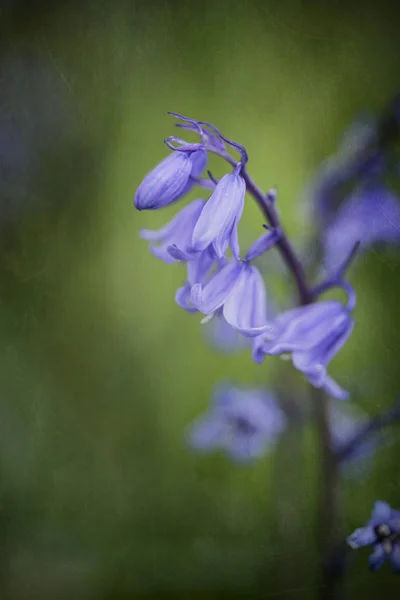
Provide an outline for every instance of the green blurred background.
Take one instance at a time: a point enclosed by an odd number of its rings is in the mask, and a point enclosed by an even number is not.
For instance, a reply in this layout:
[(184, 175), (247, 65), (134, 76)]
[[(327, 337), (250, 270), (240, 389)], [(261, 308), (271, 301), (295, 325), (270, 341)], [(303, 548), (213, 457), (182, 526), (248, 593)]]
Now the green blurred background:
[[(0, 2), (0, 207), (1, 276), (0, 281), (1, 360), (0, 445), (0, 598), (15, 599), (119, 599), (312, 598), (317, 596), (316, 510), (317, 460), (313, 431), (287, 432), (273, 453), (247, 469), (230, 464), (223, 456), (197, 457), (187, 450), (184, 428), (207, 407), (213, 386), (223, 377), (250, 384), (278, 383), (290, 367), (272, 360), (259, 367), (247, 353), (223, 356), (207, 345), (197, 316), (186, 314), (174, 304), (174, 293), (185, 277), (184, 269), (157, 261), (137, 235), (141, 227), (158, 228), (176, 209), (141, 214), (132, 207), (133, 193), (145, 174), (167, 153), (162, 140), (173, 132), (167, 109), (215, 123), (226, 135), (245, 144), (250, 154), (249, 170), (261, 187), (279, 186), (279, 208), (286, 227), (301, 243), (309, 229), (304, 222), (303, 192), (319, 162), (334, 151), (344, 129), (364, 109), (380, 110), (399, 88), (398, 18), (390, 3), (270, 1), (108, 1)], [(332, 366), (332, 373), (354, 392), (354, 400), (371, 415), (391, 402), (399, 390), (398, 353), (400, 255), (395, 251), (371, 251), (353, 271), (352, 282), (358, 291), (357, 325), (352, 338)], [(375, 498), (384, 499), (400, 509), (398, 446), (390, 444), (377, 455), (366, 478), (344, 481), (344, 531), (349, 532), (366, 521)], [(346, 585), (348, 598), (366, 598), (400, 589), (400, 581), (386, 569), (372, 576), (367, 569), (367, 551), (354, 554)], [(241, 229), (242, 240), (251, 240), (260, 233), (260, 214), (249, 201)], [(303, 390), (301, 378), (293, 377), (293, 398)]]

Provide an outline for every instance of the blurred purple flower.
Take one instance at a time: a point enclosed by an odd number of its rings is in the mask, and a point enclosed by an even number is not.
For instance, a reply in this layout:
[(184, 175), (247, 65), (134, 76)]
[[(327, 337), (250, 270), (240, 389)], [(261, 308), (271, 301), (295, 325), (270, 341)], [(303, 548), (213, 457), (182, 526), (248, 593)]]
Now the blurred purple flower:
[(154, 256), (169, 264), (175, 263), (181, 260), (191, 260), (199, 254), (191, 248), (191, 239), (193, 230), (204, 206), (204, 200), (198, 199), (190, 203), (182, 209), (163, 227), (157, 231), (144, 229), (139, 232), (142, 238), (151, 242), (150, 249)]
[(134, 200), (134, 204), (137, 209), (142, 210), (148, 209), (152, 210), (161, 208), (174, 202), (189, 192), (196, 182), (196, 178), (200, 176), (206, 166), (207, 160), (207, 154), (199, 144), (197, 149), (187, 150), (182, 149), (174, 152), (157, 165), (150, 173), (148, 173), (137, 189)]
[(349, 395), (327, 374), (327, 365), (337, 353), (350, 336), (354, 323), (349, 308), (336, 301), (324, 301), (293, 309), (280, 314), (273, 320), (270, 327), (264, 334), (264, 340), (260, 337), (256, 338), (253, 348), (253, 357), (256, 362), (262, 362), (266, 355), (278, 355), (290, 352), (293, 364), (296, 368), (303, 372), (312, 385), (318, 388), (322, 387), (331, 395), (339, 399), (345, 399)]
[(341, 139), (336, 153), (325, 159), (317, 170), (310, 185), (307, 187), (305, 197), (312, 217), (316, 216), (320, 228), (324, 230), (335, 215), (342, 196), (344, 186), (357, 178), (365, 181), (381, 173), (385, 165), (385, 158), (379, 150), (378, 139), (378, 122), (374, 115), (366, 114), (352, 123)]
[(359, 189), (341, 204), (334, 219), (324, 232), (324, 259), (325, 267), (330, 271), (334, 271), (347, 256), (356, 242), (360, 242), (359, 252), (375, 243), (400, 243), (400, 199), (392, 192), (380, 184), (370, 184)]
[(208, 452), (220, 449), (226, 452), (231, 459), (240, 462), (249, 462), (266, 453), (276, 442), (280, 434), (284, 431), (286, 424), (286, 418), (279, 406), (275, 397), (271, 392), (262, 389), (254, 388), (237, 387), (229, 384), (222, 384), (216, 388), (212, 398), (212, 405), (209, 411), (192, 425), (188, 433), (188, 442), (193, 449), (203, 452)]
[(230, 324), (226, 321), (221, 313), (218, 310), (214, 318), (207, 322), (203, 330), (207, 341), (216, 349), (225, 353), (233, 353), (245, 349), (251, 348), (251, 340), (241, 334), (236, 330), (232, 328)]
[(243, 212), (246, 187), (243, 178), (239, 175), (234, 173), (224, 175), (216, 186), (214, 191), (205, 206), (197, 222), (193, 232), (192, 243), (195, 250), (204, 250), (208, 245), (212, 244), (218, 257), (223, 258), (229, 245), (235, 258), (239, 261), (240, 255), (237, 227)]
[[(368, 415), (364, 413), (357, 407), (348, 403), (338, 403), (332, 399), (328, 406), (328, 410), (332, 447), (338, 453), (362, 430), (369, 421)], [(370, 461), (378, 447), (383, 441), (383, 437), (380, 432), (365, 438), (347, 454), (342, 464), (348, 476), (358, 475), (370, 465)]]
[(354, 549), (369, 545), (373, 545), (373, 551), (369, 558), (369, 566), (371, 571), (376, 571), (381, 567), (387, 558), (390, 560), (393, 571), (400, 574), (400, 511), (393, 510), (386, 502), (380, 501), (376, 501), (369, 522), (363, 527), (355, 530), (347, 539), (348, 544)]

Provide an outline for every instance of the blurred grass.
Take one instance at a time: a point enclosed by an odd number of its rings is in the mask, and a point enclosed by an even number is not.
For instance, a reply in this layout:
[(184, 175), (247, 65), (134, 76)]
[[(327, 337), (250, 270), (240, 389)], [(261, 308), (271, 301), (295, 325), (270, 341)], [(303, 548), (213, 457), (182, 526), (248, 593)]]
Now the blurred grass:
[[(345, 126), (363, 108), (380, 109), (397, 89), (399, 61), (394, 21), (382, 2), (375, 7), (338, 4), (335, 9), (325, 3), (275, 2), (131, 2), (43, 3), (28, 21), (22, 13), (3, 13), (2, 61), (21, 53), (28, 71), (30, 56), (40, 59), (59, 87), (68, 112), (40, 152), (26, 197), (26, 210), (2, 226), (1, 293), (1, 502), (0, 523), (3, 596), (9, 598), (108, 598), (148, 597), (194, 598), (273, 596), (310, 598), (315, 591), (315, 452), (313, 439), (302, 436), (294, 444), (285, 436), (276, 453), (247, 469), (239, 469), (218, 456), (198, 458), (187, 451), (183, 428), (206, 407), (213, 387), (222, 377), (261, 384), (276, 380), (271, 363), (257, 367), (248, 354), (224, 357), (207, 347), (197, 318), (177, 309), (173, 294), (184, 278), (183, 268), (166, 266), (152, 257), (137, 233), (141, 227), (160, 227), (177, 208), (147, 214), (134, 212), (131, 197), (142, 178), (166, 153), (162, 141), (173, 129), (168, 109), (215, 123), (226, 135), (247, 145), (252, 174), (262, 187), (278, 186), (280, 211), (289, 231), (301, 240), (302, 207), (298, 200), (315, 167), (335, 146)], [(355, 400), (371, 414), (390, 402), (398, 390), (398, 254), (372, 252), (357, 268), (351, 278), (358, 292), (357, 326), (351, 340), (334, 363), (332, 373), (356, 391)], [(346, 482), (347, 522), (350, 531), (364, 522), (376, 497), (400, 505), (396, 448), (383, 449), (367, 482)], [(386, 571), (371, 578), (362, 553), (355, 555), (349, 579), (349, 596), (356, 598), (392, 590), (397, 583)], [(248, 202), (241, 232), (249, 241), (262, 231), (258, 209)], [(292, 391), (303, 391), (300, 377), (296, 379)], [(50, 84), (40, 90), (46, 105)], [(29, 88), (24, 101), (29, 108)]]

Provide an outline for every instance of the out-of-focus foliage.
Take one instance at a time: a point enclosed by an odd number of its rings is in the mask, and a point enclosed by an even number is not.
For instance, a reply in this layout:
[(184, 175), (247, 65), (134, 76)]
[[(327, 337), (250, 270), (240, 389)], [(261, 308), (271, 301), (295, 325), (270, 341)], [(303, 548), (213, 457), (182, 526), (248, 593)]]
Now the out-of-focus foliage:
[[(277, 185), (282, 219), (301, 246), (309, 229), (299, 197), (317, 165), (331, 152), (350, 121), (363, 109), (380, 110), (399, 87), (398, 21), (383, 1), (372, 7), (358, 3), (230, 1), (127, 1), (5, 3), (0, 14), (0, 321), (1, 333), (0, 470), (0, 559), (2, 598), (22, 599), (201, 598), (233, 598), (240, 593), (255, 597), (311, 598), (315, 591), (317, 570), (315, 509), (316, 461), (312, 431), (286, 430), (274, 452), (250, 468), (238, 468), (221, 456), (197, 457), (186, 448), (183, 432), (187, 424), (207, 407), (213, 386), (223, 377), (250, 385), (275, 384), (287, 373), (283, 364), (272, 377), (271, 360), (260, 366), (252, 362), (249, 352), (230, 355), (216, 353), (206, 343), (198, 317), (183, 313), (174, 302), (174, 294), (185, 278), (183, 267), (157, 262), (138, 235), (139, 228), (161, 226), (177, 209), (173, 207), (151, 214), (134, 211), (133, 193), (145, 174), (167, 154), (162, 140), (174, 131), (166, 110), (173, 110), (215, 123), (223, 132), (245, 144), (250, 154), (249, 171), (265, 189)], [(373, 249), (351, 275), (358, 294), (357, 324), (351, 340), (331, 368), (364, 411), (373, 414), (390, 402), (399, 390), (398, 356), (400, 256), (395, 251), (379, 253)], [(346, 525), (349, 531), (365, 521), (377, 496), (400, 508), (397, 447), (389, 444), (376, 456), (369, 479), (346, 481)], [(348, 585), (353, 598), (371, 597), (400, 585), (386, 570), (372, 578), (359, 557), (354, 558)], [(262, 232), (260, 215), (250, 199), (247, 203), (240, 236), (250, 242)], [(302, 403), (304, 387), (301, 377), (294, 374), (291, 401)], [(222, 166), (211, 164), (217, 177)]]

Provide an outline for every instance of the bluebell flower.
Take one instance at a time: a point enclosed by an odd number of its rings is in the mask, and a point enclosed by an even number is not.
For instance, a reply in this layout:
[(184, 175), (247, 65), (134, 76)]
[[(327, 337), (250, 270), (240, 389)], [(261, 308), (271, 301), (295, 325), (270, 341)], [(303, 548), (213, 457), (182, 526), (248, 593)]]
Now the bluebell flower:
[(212, 398), (212, 406), (205, 416), (196, 421), (189, 430), (188, 437), (189, 444), (197, 451), (208, 452), (220, 449), (227, 453), (229, 457), (238, 462), (249, 462), (265, 454), (276, 442), (280, 434), (284, 431), (286, 424), (286, 418), (278, 403), (276, 398), (270, 391), (254, 388), (239, 387), (228, 384), (224, 384), (217, 387)]
[(139, 232), (142, 238), (151, 242), (150, 249), (153, 255), (165, 262), (171, 264), (181, 260), (191, 260), (199, 254), (191, 248), (191, 242), (192, 232), (204, 206), (204, 200), (197, 199), (187, 205), (173, 217), (169, 223), (157, 231), (144, 229)]
[(239, 174), (233, 173), (224, 175), (217, 184), (214, 191), (206, 204), (194, 229), (192, 239), (192, 244), (195, 250), (203, 250), (211, 244), (219, 258), (223, 258), (229, 245), (233, 255), (238, 260), (240, 256), (240, 252), (238, 240), (238, 232), (237, 227), (243, 212), (246, 187), (243, 179)]
[(256, 362), (262, 362), (266, 355), (277, 355), (290, 353), (294, 367), (303, 372), (312, 385), (318, 388), (323, 388), (331, 395), (339, 399), (344, 399), (349, 395), (327, 374), (327, 365), (337, 353), (349, 337), (354, 324), (348, 307), (337, 301), (324, 301), (286, 311), (278, 315), (272, 322), (270, 328), (264, 333), (264, 341), (256, 337), (256, 344), (253, 350), (253, 357)]
[(144, 179), (137, 189), (134, 200), (135, 207), (140, 210), (149, 209), (157, 209), (168, 205), (185, 195), (195, 184), (197, 179), (203, 171), (207, 162), (207, 153), (201, 149), (201, 145), (195, 145), (189, 146), (187, 152), (183, 148), (174, 152), (155, 167)]
[(369, 522), (363, 527), (355, 530), (347, 539), (348, 544), (354, 549), (369, 545), (373, 546), (373, 551), (369, 558), (369, 566), (371, 571), (376, 571), (382, 566), (386, 559), (390, 560), (393, 571), (400, 574), (400, 511), (393, 510), (386, 502), (380, 501), (376, 501)]
[(269, 327), (267, 320), (267, 300), (264, 282), (257, 268), (245, 262), (238, 262), (233, 259), (227, 262), (214, 276), (209, 279), (205, 285), (198, 283), (191, 288), (191, 302), (199, 311), (206, 315), (211, 315), (219, 311), (230, 326), (245, 336), (254, 337), (264, 333)]
[(341, 204), (334, 219), (327, 228), (323, 235), (324, 251), (324, 265), (330, 271), (334, 271), (347, 256), (356, 242), (360, 242), (358, 254), (363, 250), (376, 243), (400, 244), (400, 200), (397, 195), (382, 185), (376, 183), (363, 186), (357, 190)]

